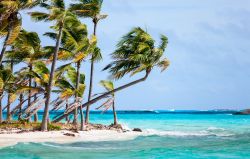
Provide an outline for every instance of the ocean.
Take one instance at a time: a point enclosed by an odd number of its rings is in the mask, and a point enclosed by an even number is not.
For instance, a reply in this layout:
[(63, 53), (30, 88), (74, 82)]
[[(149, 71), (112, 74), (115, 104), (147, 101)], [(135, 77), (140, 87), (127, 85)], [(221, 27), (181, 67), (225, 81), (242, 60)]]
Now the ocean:
[[(81, 159), (85, 158), (96, 159), (130, 159), (134, 158), (143, 159), (157, 159), (176, 158), (180, 159), (207, 158), (215, 159), (220, 158), (230, 158), (234, 159), (239, 158), (250, 158), (250, 116), (244, 116), (232, 115), (233, 111), (219, 110), (221, 111), (173, 111), (118, 111), (118, 122), (128, 129), (136, 128), (140, 128), (144, 131), (146, 131), (148, 135), (136, 137), (136, 139), (124, 141), (86, 142), (79, 142), (67, 144), (45, 143), (19, 143), (16, 145), (0, 149), (0, 159), (54, 159), (58, 158), (63, 159)], [(101, 114), (98, 112), (92, 112), (91, 117), (91, 123), (97, 123), (108, 124), (112, 123), (112, 113)]]

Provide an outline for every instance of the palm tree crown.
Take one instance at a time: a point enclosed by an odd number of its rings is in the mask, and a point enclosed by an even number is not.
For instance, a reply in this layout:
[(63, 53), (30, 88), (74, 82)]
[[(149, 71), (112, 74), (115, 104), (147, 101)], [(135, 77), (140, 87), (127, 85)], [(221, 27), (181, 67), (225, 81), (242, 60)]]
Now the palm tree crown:
[(105, 67), (104, 70), (108, 69), (114, 79), (119, 79), (130, 72), (131, 76), (137, 73), (144, 71), (151, 71), (153, 67), (158, 66), (164, 71), (168, 66), (169, 62), (166, 58), (162, 59), (163, 54), (167, 45), (168, 41), (167, 36), (161, 35), (161, 41), (159, 47), (155, 47), (155, 42), (151, 36), (147, 32), (142, 29), (138, 27), (133, 29), (129, 33), (122, 37), (122, 39), (117, 45), (117, 49), (112, 53), (112, 57), (114, 61)]
[(103, 0), (78, 0), (78, 3), (72, 4), (71, 5), (70, 9), (75, 12), (78, 16), (88, 18), (92, 18), (92, 19), (94, 23), (98, 23), (98, 21), (107, 17), (107, 15), (101, 15), (101, 11)]

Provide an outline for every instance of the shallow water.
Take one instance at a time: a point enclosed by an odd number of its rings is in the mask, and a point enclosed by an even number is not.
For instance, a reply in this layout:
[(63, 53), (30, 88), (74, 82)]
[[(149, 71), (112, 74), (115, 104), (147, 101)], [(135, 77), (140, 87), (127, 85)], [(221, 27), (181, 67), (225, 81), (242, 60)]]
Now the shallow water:
[[(193, 113), (185, 114), (181, 113), (174, 114), (164, 113), (160, 114), (150, 113), (131, 113), (127, 112), (118, 114), (119, 122), (129, 128), (138, 127), (148, 132), (148, 136), (141, 136), (133, 140), (123, 141), (91, 142), (83, 142), (68, 144), (42, 143), (20, 143), (14, 146), (4, 148), (0, 149), (0, 159), (11, 158), (11, 159), (18, 158), (58, 158), (62, 159), (67, 158), (119, 158), (117, 159), (124, 158), (250, 158), (250, 116), (236, 116), (228, 114), (204, 114), (200, 113), (192, 114)], [(112, 114), (92, 114), (91, 122), (107, 124), (112, 123)]]

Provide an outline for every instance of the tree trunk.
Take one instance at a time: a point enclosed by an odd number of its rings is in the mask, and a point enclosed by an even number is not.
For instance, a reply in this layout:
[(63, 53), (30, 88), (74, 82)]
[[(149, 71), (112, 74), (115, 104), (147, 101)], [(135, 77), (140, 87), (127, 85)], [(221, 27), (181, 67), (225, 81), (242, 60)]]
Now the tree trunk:
[[(80, 77), (80, 73), (81, 61), (78, 61), (77, 64), (77, 75), (76, 86), (76, 90), (80, 89), (79, 88)], [(83, 131), (84, 127), (84, 117), (82, 108), (80, 106), (80, 109), (81, 123), (80, 130)], [(79, 98), (78, 100), (79, 97), (76, 91), (75, 98), (75, 102), (79, 102)], [(77, 107), (75, 111), (78, 113), (78, 111), (79, 107), (78, 109)]]
[(18, 120), (21, 120), (22, 112), (21, 114), (22, 110), (23, 98), (23, 94), (20, 94), (19, 99), (20, 107), (19, 107)]
[[(28, 106), (26, 107), (30, 107), (31, 105), (31, 90), (29, 90), (28, 93)], [(32, 85), (32, 77), (29, 77), (29, 87), (33, 86)], [(30, 63), (29, 65), (28, 68), (29, 66), (29, 71), (32, 71), (32, 66)], [(30, 122), (31, 120), (29, 117), (28, 121)]]
[[(38, 122), (38, 110), (34, 115), (34, 122)], [(35, 102), (38, 98), (36, 93), (34, 96), (34, 100)], [(36, 88), (36, 84), (35, 82), (35, 86)]]
[(84, 129), (84, 118), (83, 109), (80, 105), (80, 111), (81, 121), (81, 125), (80, 130), (83, 131)]
[[(81, 62), (80, 60), (77, 64), (77, 83), (76, 81), (77, 85), (76, 83), (76, 89), (79, 89), (80, 76), (80, 72)], [(84, 129), (84, 116), (82, 107), (80, 107), (81, 124), (80, 129), (82, 132)], [(78, 96), (77, 94), (76, 99)], [(77, 100), (79, 100), (78, 98)]]
[[(79, 84), (80, 74), (80, 70), (79, 72), (80, 68), (80, 62), (77, 62), (77, 76), (75, 89), (78, 90)], [(73, 124), (76, 125), (77, 128), (78, 114), (78, 107), (77, 107), (74, 112), (74, 117)], [(76, 91), (75, 96), (75, 103), (79, 102), (78, 99), (78, 95)]]
[[(88, 103), (91, 99), (92, 93), (93, 81), (94, 65), (94, 61), (93, 57), (94, 57), (92, 53), (91, 61), (91, 65), (90, 78), (89, 88), (88, 97)], [(88, 105), (87, 104), (86, 109), (85, 124), (88, 124), (89, 122), (89, 115), (90, 109), (89, 111), (90, 105)], [(97, 23), (94, 19), (93, 21), (94, 25), (94, 36), (96, 36), (96, 33)]]
[(7, 42), (9, 38), (11, 31), (12, 27), (10, 22), (8, 29), (8, 32), (5, 38), (2, 50), (1, 49), (0, 60), (0, 67), (2, 65), (3, 57), (7, 47)]
[(59, 48), (61, 41), (63, 25), (62, 23), (59, 28), (59, 33), (57, 39), (55, 50), (53, 56), (53, 61), (52, 63), (50, 75), (49, 82), (48, 86), (46, 90), (46, 98), (44, 112), (42, 121), (41, 130), (42, 131), (47, 131), (48, 126), (49, 110), (50, 99), (52, 86), (53, 84), (54, 73), (56, 65), (56, 63), (58, 55)]
[[(8, 93), (8, 97), (7, 106), (7, 121), (10, 121), (12, 118), (10, 108), (11, 110), (10, 106), (11, 106), (10, 96), (11, 98), (10, 93)], [(13, 71), (13, 61), (11, 61), (10, 66), (11, 64), (10, 68), (11, 70), (11, 74)]]
[(113, 110), (114, 122), (113, 124), (116, 125), (118, 124), (117, 118), (117, 114), (115, 108), (115, 101), (113, 101), (112, 106)]
[(0, 125), (2, 123), (3, 119), (2, 105), (2, 93), (0, 96)]
[[(66, 123), (70, 123), (69, 116), (66, 116), (65, 121), (66, 119)], [(67, 110), (69, 106), (68, 103), (68, 99), (66, 99), (66, 110)]]
[[(93, 104), (102, 99), (113, 93), (117, 92), (129, 87), (141, 82), (145, 81), (148, 77), (149, 73), (150, 75), (151, 70), (147, 70), (146, 73), (146, 75), (142, 78), (129, 83), (119, 87), (111, 91), (109, 91), (95, 98), (88, 102), (84, 103), (81, 107), (83, 108), (87, 106), (88, 105), (89, 105)], [(63, 115), (55, 119), (53, 122), (57, 122), (63, 119), (70, 114), (74, 112), (72, 111), (66, 114), (63, 114)]]

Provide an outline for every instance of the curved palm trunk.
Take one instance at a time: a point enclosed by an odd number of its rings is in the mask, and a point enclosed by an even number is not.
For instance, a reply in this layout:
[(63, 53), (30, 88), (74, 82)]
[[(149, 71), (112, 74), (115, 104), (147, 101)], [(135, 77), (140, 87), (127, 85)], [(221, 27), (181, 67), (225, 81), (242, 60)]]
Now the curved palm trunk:
[[(117, 92), (129, 87), (141, 82), (145, 81), (148, 77), (149, 73), (150, 75), (151, 70), (147, 70), (146, 73), (146, 75), (142, 78), (129, 83), (119, 87), (111, 91), (109, 91), (95, 98), (88, 102), (84, 103), (81, 107), (83, 108), (87, 106), (88, 105), (89, 105), (93, 104), (102, 99), (113, 93)], [(72, 111), (66, 114), (63, 114), (63, 115), (55, 119), (53, 122), (57, 122), (63, 119), (70, 114), (74, 112)]]
[(117, 125), (118, 123), (117, 118), (117, 114), (115, 108), (115, 101), (113, 101), (112, 106), (114, 119), (114, 123), (112, 124)]
[[(89, 88), (88, 99), (88, 103), (91, 99), (92, 93), (93, 80), (94, 66), (94, 62), (93, 55), (92, 53), (91, 61), (91, 65), (90, 78)], [(89, 122), (89, 111), (90, 111), (89, 109), (90, 105), (88, 105), (87, 104), (86, 109), (85, 124), (88, 124)], [(96, 23), (93, 19), (94, 27), (94, 36), (96, 36), (97, 21)]]
[(48, 86), (46, 90), (46, 98), (44, 112), (42, 121), (41, 130), (42, 131), (47, 131), (48, 129), (48, 127), (49, 111), (50, 98), (52, 86), (54, 75), (56, 64), (57, 58), (58, 56), (59, 46), (61, 42), (62, 33), (63, 25), (62, 23), (59, 28), (59, 33), (57, 39), (55, 50), (53, 56), (53, 61), (52, 63), (50, 75), (49, 82)]
[(22, 112), (21, 114), (22, 110), (22, 105), (24, 100), (23, 99), (23, 94), (20, 94), (19, 99), (20, 107), (19, 107), (18, 120), (21, 120)]
[[(7, 108), (7, 121), (10, 121), (12, 118), (10, 109), (11, 103), (11, 98), (9, 97), (11, 97), (9, 93), (8, 95)], [(13, 62), (11, 59), (10, 63), (11, 67), (10, 65), (11, 71), (12, 74), (13, 70)]]

